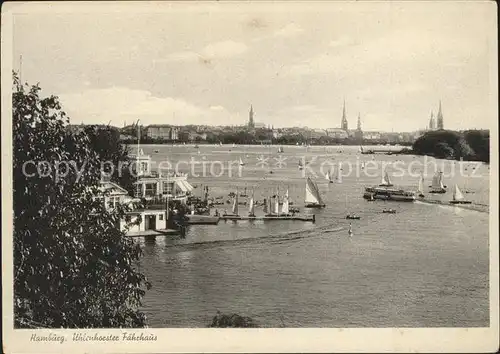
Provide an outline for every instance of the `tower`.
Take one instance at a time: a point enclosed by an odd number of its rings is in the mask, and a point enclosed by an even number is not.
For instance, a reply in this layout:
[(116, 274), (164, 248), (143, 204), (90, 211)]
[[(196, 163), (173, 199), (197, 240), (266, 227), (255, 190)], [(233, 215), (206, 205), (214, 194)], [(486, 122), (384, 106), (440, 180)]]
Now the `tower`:
[(358, 113), (357, 126), (356, 132), (355, 133), (355, 137), (358, 141), (362, 141), (363, 137), (363, 135), (361, 123), (360, 113)]
[(437, 129), (444, 129), (444, 125), (442, 112), (441, 101), (439, 103), (439, 110), (437, 116)]
[(429, 123), (428, 129), (431, 130), (431, 131), (436, 129), (436, 125), (435, 121), (432, 110), (431, 113), (431, 117)]
[(342, 130), (347, 131), (348, 129), (348, 122), (346, 116), (345, 100), (344, 99), (343, 110), (343, 111), (341, 123), (341, 128)]
[(254, 128), (255, 126), (254, 119), (254, 115), (253, 106), (251, 105), (249, 113), (249, 117), (248, 126), (250, 128)]

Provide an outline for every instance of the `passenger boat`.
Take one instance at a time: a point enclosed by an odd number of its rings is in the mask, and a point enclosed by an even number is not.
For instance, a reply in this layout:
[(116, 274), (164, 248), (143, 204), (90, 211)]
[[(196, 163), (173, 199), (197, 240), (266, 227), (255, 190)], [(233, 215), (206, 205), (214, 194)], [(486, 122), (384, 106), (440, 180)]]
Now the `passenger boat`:
[(459, 188), (458, 185), (455, 184), (455, 188), (453, 194), (453, 198), (450, 202), (450, 204), (470, 204), (473, 202), (466, 200)]
[(373, 187), (366, 187), (364, 193), (363, 198), (370, 200), (372, 199), (381, 200), (401, 201), (406, 202), (413, 202), (416, 200), (416, 196), (415, 192), (411, 191), (406, 191), (402, 189), (393, 188)]
[(430, 187), (429, 193), (446, 193), (446, 190), (444, 185), (443, 184), (443, 172), (439, 171), (433, 176), (432, 183)]
[(308, 208), (323, 208), (326, 206), (322, 199), (318, 188), (316, 183), (312, 181), (310, 177), (307, 177), (306, 182), (306, 188), (305, 203), (306, 203), (305, 207)]

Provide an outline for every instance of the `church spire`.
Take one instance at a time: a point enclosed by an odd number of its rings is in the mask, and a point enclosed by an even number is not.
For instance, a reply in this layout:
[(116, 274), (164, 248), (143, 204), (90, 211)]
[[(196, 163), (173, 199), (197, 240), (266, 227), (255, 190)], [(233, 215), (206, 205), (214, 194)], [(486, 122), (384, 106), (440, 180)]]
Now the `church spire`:
[(362, 130), (361, 123), (360, 113), (358, 112), (357, 128), (358, 131), (361, 131)]
[(344, 100), (343, 107), (343, 111), (341, 123), (341, 129), (347, 131), (348, 129), (348, 122), (346, 116), (346, 111), (345, 98)]
[(254, 120), (254, 116), (253, 105), (251, 105), (249, 113), (249, 117), (248, 126), (250, 128), (254, 128), (255, 126)]
[(439, 104), (439, 110), (437, 116), (437, 129), (444, 129), (444, 124), (442, 112), (441, 101), (440, 99)]
[(431, 130), (435, 130), (436, 126), (434, 117), (433, 112), (431, 109), (431, 116), (429, 122), (428, 129)]

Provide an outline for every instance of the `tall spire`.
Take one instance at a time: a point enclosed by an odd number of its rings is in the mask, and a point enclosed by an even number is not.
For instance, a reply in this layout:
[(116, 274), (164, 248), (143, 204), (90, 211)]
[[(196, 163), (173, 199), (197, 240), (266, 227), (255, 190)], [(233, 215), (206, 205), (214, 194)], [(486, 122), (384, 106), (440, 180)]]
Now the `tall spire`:
[(341, 129), (347, 131), (348, 129), (348, 124), (346, 116), (346, 109), (345, 100), (344, 98), (343, 107), (343, 111), (341, 123)]
[(255, 126), (254, 120), (254, 116), (253, 105), (251, 105), (249, 113), (249, 117), (248, 126), (250, 128), (254, 128)]
[(441, 101), (440, 99), (439, 104), (439, 110), (437, 116), (437, 129), (444, 129), (444, 124), (442, 112)]
[(432, 110), (431, 112), (431, 116), (428, 127), (429, 130), (435, 130), (436, 126), (434, 117), (433, 112)]
[(360, 113), (358, 112), (357, 128), (358, 131), (361, 131), (362, 130), (361, 123)]

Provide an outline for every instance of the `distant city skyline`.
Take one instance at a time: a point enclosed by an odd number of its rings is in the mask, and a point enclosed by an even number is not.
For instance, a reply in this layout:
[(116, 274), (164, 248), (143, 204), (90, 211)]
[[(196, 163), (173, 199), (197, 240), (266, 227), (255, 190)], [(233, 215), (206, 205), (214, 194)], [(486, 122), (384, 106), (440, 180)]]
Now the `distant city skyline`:
[[(80, 14), (63, 2), (51, 4), (51, 12), (15, 15), (14, 34), (13, 69), (19, 71), (22, 54), (22, 79), (32, 84), (40, 82), (43, 95), (58, 95), (73, 124), (111, 124), (117, 126), (141, 120), (141, 124), (203, 125), (245, 125), (252, 105), (254, 121), (278, 128), (300, 126), (322, 129), (341, 127), (344, 100), (346, 120), (350, 129), (356, 129), (359, 115), (363, 131), (413, 131), (427, 129), (432, 112), (437, 112), (441, 101), (445, 129), (491, 128), (492, 121), (497, 119), (495, 88), (490, 77), (496, 77), (496, 22), (489, 6), (481, 2), (376, 3), (356, 2), (287, 4), (286, 8), (263, 2), (246, 4), (234, 3), (168, 4), (118, 4), (79, 6)], [(372, 13), (387, 14), (374, 21)]]

